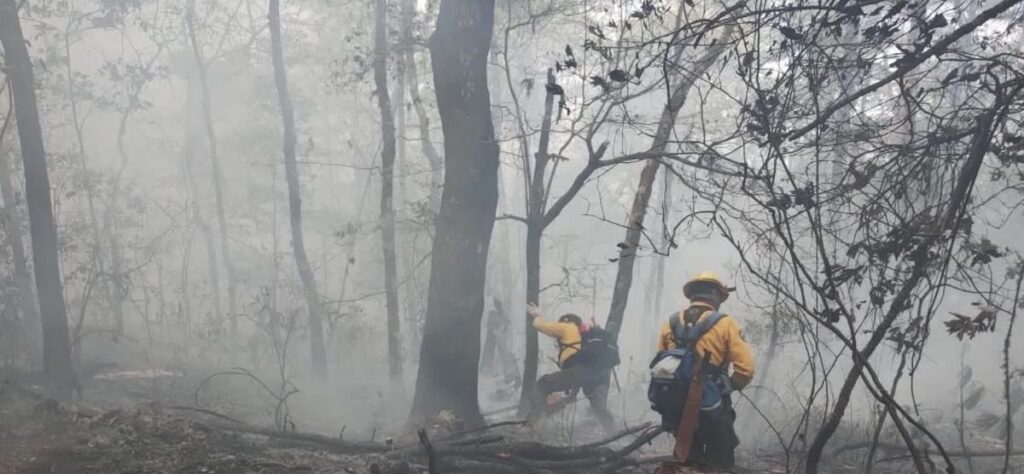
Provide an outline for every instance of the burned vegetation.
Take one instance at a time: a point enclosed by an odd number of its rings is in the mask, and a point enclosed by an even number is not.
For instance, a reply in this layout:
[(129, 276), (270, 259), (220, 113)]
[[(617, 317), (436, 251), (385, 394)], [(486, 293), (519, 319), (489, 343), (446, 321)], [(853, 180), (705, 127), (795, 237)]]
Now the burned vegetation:
[(1016, 323), (1024, 302), (1024, 217), (1024, 1), (797, 0), (772, 2), (673, 0), (236, 0), (0, 0), (0, 473), (387, 473), (1018, 472), (1024, 465), (1024, 336)]

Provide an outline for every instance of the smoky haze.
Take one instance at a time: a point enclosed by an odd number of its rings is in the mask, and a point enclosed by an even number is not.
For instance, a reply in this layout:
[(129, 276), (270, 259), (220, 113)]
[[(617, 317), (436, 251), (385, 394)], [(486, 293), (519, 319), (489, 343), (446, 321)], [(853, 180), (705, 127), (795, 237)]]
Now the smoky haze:
[[(453, 424), (452, 431), (521, 418), (537, 377), (556, 370), (557, 344), (528, 324), (527, 304), (536, 303), (547, 320), (571, 312), (616, 332), (622, 361), (611, 381), (609, 407), (622, 428), (660, 420), (646, 399), (660, 326), (689, 304), (681, 287), (699, 272), (713, 271), (733, 290), (721, 309), (740, 324), (757, 361), (753, 384), (734, 396), (739, 464), (765, 470), (919, 469), (926, 464), (973, 473), (1020, 470), (1024, 419), (1024, 331), (1015, 326), (1024, 274), (1021, 209), (1023, 77), (1020, 1), (870, 2), (853, 6), (811, 1), (724, 4), (698, 1), (438, 0), (313, 1), (129, 0), (0, 2), (4, 81), (0, 146), (4, 248), (0, 252), (0, 368), (9, 379), (36, 381), (54, 399), (76, 399), (109, 410), (151, 400), (211, 410), (261, 426), (362, 440), (411, 439), (416, 427)], [(602, 437), (582, 395), (578, 402), (515, 435), (555, 444), (586, 444)], [(651, 455), (672, 452), (667, 436), (647, 449)], [(39, 116), (34, 138), (29, 107)]]

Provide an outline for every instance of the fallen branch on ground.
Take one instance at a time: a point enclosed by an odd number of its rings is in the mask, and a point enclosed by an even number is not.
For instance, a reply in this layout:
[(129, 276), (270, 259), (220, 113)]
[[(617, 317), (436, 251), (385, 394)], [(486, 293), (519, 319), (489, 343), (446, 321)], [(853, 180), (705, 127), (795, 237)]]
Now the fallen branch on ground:
[[(950, 457), (998, 457), (1003, 456), (1006, 454), (1005, 450), (999, 449), (1001, 450), (981, 451), (954, 451), (945, 453)], [(896, 455), (883, 458), (876, 461), (877, 463), (898, 461), (911, 458), (910, 453), (902, 455)], [(1024, 450), (1017, 450), (1010, 453), (1011, 456), (1020, 456), (1024, 455)]]
[[(534, 442), (522, 442), (508, 441), (501, 435), (487, 435), (443, 443), (435, 442), (426, 456), (436, 456), (437, 461), (446, 471), (497, 472), (519, 472), (543, 474), (555, 472), (611, 472), (619, 468), (644, 464), (641, 460), (629, 458), (631, 454), (663, 432), (660, 428), (646, 424), (628, 429), (596, 442), (578, 446), (555, 446)], [(386, 454), (389, 458), (418, 457), (422, 458), (425, 454), (423, 449), (412, 450), (408, 448)], [(638, 435), (623, 447), (615, 448), (609, 445), (631, 435)]]
[(168, 406), (164, 408), (171, 410), (190, 411), (200, 413), (212, 416), (235, 423), (244, 424), (244, 422), (212, 410), (202, 408), (185, 406)]

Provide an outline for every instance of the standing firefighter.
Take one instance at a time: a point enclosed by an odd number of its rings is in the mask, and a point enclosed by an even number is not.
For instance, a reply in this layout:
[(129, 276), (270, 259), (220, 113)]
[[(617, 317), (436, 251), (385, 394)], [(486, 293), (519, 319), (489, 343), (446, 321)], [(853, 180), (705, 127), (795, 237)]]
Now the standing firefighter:
[[(730, 397), (731, 390), (740, 390), (751, 381), (754, 371), (753, 353), (741, 334), (741, 328), (735, 319), (719, 311), (720, 304), (728, 298), (729, 290), (712, 272), (703, 272), (684, 285), (683, 290), (691, 304), (682, 311), (671, 315), (661, 327), (657, 345), (658, 353), (651, 364), (652, 378), (648, 393), (653, 408), (661, 414), (663, 428), (677, 435), (676, 461), (707, 465), (716, 468), (730, 468), (734, 463), (734, 450), (739, 442), (733, 427), (735, 416)], [(734, 371), (729, 374), (730, 363)]]
[(537, 307), (532, 305), (527, 309), (534, 328), (540, 332), (556, 339), (559, 347), (558, 360), (559, 371), (542, 376), (537, 380), (536, 389), (531, 400), (531, 419), (535, 420), (546, 411), (548, 396), (554, 393), (582, 390), (589, 401), (592, 411), (606, 432), (612, 432), (617, 427), (607, 405), (611, 369), (619, 363), (618, 350), (608, 332), (596, 325), (584, 326), (582, 319), (574, 314), (563, 314), (556, 323), (544, 320)]

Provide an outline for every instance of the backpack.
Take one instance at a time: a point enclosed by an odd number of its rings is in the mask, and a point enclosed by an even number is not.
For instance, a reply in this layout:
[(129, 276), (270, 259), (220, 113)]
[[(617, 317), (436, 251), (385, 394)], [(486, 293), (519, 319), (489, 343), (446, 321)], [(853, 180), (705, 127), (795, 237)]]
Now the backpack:
[(579, 351), (568, 359), (565, 365), (569, 367), (579, 364), (595, 370), (610, 370), (620, 363), (619, 351), (612, 334), (607, 330), (595, 325), (581, 335), (581, 345)]
[(677, 347), (657, 354), (650, 364), (651, 378), (648, 390), (648, 396), (652, 409), (662, 415), (662, 425), (664, 429), (674, 432), (681, 418), (693, 373), (698, 364), (704, 364), (701, 374), (703, 389), (701, 411), (710, 411), (719, 408), (728, 389), (722, 382), (724, 370), (709, 363), (706, 355), (702, 358), (696, 349), (697, 342), (716, 324), (727, 315), (716, 311), (710, 315), (687, 328), (682, 325), (676, 312), (671, 316), (669, 322)]

